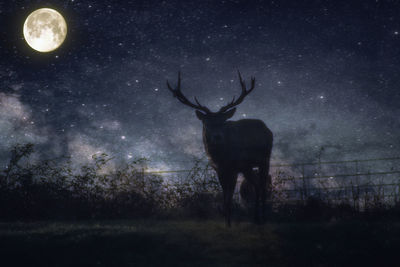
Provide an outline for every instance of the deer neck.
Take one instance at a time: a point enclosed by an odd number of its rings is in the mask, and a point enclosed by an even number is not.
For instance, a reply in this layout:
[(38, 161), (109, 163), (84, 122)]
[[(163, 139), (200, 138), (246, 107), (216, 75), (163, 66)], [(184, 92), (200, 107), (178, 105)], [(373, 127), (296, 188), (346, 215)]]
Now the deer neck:
[(214, 144), (211, 142), (210, 141), (210, 134), (213, 133), (204, 126), (203, 127), (203, 141), (205, 149), (206, 152), (209, 158), (213, 161), (218, 161), (219, 158), (223, 157), (225, 144), (221, 143), (222, 144)]

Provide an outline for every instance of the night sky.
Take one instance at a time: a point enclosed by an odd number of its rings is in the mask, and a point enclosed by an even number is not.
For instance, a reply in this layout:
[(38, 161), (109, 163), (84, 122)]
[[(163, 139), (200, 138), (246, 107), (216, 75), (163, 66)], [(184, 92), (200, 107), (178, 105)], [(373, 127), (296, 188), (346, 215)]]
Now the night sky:
[[(400, 3), (396, 1), (228, 1), (63, 1), (2, 1), (0, 3), (0, 147), (3, 165), (13, 144), (31, 142), (36, 144), (36, 158), (51, 158), (69, 154), (75, 162), (85, 162), (93, 153), (104, 152), (118, 159), (128, 160), (139, 157), (149, 157), (152, 168), (165, 170), (185, 168), (192, 165), (194, 158), (206, 158), (201, 137), (202, 125), (190, 108), (179, 103), (166, 88), (166, 80), (176, 84), (178, 70), (182, 72), (182, 91), (190, 98), (197, 96), (200, 102), (215, 111), (240, 93), (237, 69), (249, 83), (251, 75), (256, 77), (256, 88), (239, 106), (233, 119), (256, 118), (263, 120), (274, 133), (273, 163), (316, 161), (318, 156), (323, 160), (365, 159), (399, 155), (400, 141)], [(65, 43), (58, 49), (49, 53), (38, 53), (27, 45), (23, 37), (22, 28), (25, 18), (34, 10), (42, 7), (54, 8), (63, 15), (68, 25), (68, 33)]]

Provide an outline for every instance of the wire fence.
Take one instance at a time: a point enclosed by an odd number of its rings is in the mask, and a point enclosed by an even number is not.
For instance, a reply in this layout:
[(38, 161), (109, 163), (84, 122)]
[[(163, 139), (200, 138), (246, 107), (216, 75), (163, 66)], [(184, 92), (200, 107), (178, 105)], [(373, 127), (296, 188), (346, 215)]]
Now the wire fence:
[[(273, 189), (280, 194), (284, 194), (287, 201), (296, 201), (300, 200), (304, 201), (311, 197), (317, 197), (324, 200), (340, 202), (341, 201), (349, 201), (356, 205), (365, 206), (367, 201), (396, 202), (400, 200), (400, 157), (388, 157), (384, 158), (365, 159), (334, 161), (321, 161), (304, 163), (284, 164), (271, 164), (271, 168), (270, 173), (272, 177)], [(153, 171), (146, 171), (146, 173), (157, 175), (175, 175), (192, 172), (192, 169), (181, 169), (183, 170)], [(215, 175), (211, 167), (207, 166), (200, 170), (209, 175)], [(244, 178), (239, 176), (239, 181), (236, 193), (239, 191), (240, 181)]]
[[(381, 158), (369, 159), (355, 160), (333, 161), (310, 162), (306, 163), (281, 164), (271, 164), (270, 166), (271, 168), (288, 167), (293, 167), (315, 165), (322, 165), (341, 164), (354, 163), (355, 165), (356, 171), (358, 168), (358, 164), (361, 163), (367, 162), (388, 161), (392, 161), (399, 160), (400, 162), (400, 157), (391, 157), (387, 158)], [(155, 171), (151, 170), (145, 171), (146, 173), (155, 174), (174, 173), (189, 172), (193, 170), (191, 169), (182, 169), (180, 170), (161, 170)], [(209, 170), (212, 170), (212, 167), (208, 167)]]
[(305, 199), (311, 196), (338, 201), (346, 200), (356, 202), (364, 202), (372, 200), (384, 202), (393, 201), (397, 201), (399, 197), (400, 179), (400, 170), (399, 165), (400, 161), (400, 157), (392, 157), (388, 158), (380, 158), (360, 160), (317, 162), (279, 166), (278, 169), (287, 168), (297, 171), (296, 175), (285, 175), (284, 171), (280, 173), (280, 179), (293, 187), (284, 189), (290, 194), (290, 198), (296, 198)]

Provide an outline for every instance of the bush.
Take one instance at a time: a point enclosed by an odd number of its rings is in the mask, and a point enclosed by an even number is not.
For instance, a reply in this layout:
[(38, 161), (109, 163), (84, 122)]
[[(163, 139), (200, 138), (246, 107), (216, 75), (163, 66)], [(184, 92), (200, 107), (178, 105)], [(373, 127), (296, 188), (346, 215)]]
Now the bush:
[(42, 161), (35, 164), (29, 164), (29, 157), (33, 150), (33, 144), (13, 146), (10, 159), (7, 169), (0, 174), (0, 219), (7, 220), (68, 219), (115, 218), (134, 218), (154, 216), (185, 216), (203, 218), (208, 218), (216, 214), (216, 200), (219, 190), (219, 185), (214, 175), (203, 171), (198, 161), (183, 182), (175, 181), (167, 182), (160, 176), (145, 172), (147, 159), (140, 158), (127, 163), (120, 164), (114, 171), (104, 171), (108, 163), (112, 158), (105, 154), (94, 154), (91, 162), (74, 169), (70, 160), (66, 158)]
[[(94, 154), (91, 162), (74, 167), (69, 158), (62, 158), (40, 161), (33, 164), (28, 160), (35, 147), (31, 144), (13, 146), (7, 168), (0, 173), (0, 220), (85, 219), (112, 219), (154, 217), (171, 217), (209, 219), (222, 216), (222, 191), (215, 173), (201, 166), (200, 161), (196, 161), (190, 172), (183, 177), (172, 179), (165, 179), (159, 175), (146, 172), (147, 159), (139, 158), (128, 163), (122, 163), (112, 169), (107, 167), (112, 158), (105, 154)], [(322, 199), (324, 192), (320, 191), (319, 197), (302, 194), (300, 200), (289, 199), (287, 187), (289, 183), (294, 183), (294, 179), (287, 177), (282, 173), (278, 173), (272, 181), (272, 187), (270, 193), (268, 219), (287, 220), (326, 220), (364, 216), (368, 218), (400, 217), (400, 201), (396, 202), (393, 207), (384, 202), (383, 194), (372, 195), (365, 199), (363, 212), (354, 204), (355, 200), (336, 202)], [(233, 206), (235, 219), (252, 218), (253, 208), (252, 194), (254, 190), (244, 182), (240, 188), (242, 206), (235, 197)], [(303, 187), (297, 192), (308, 192)]]

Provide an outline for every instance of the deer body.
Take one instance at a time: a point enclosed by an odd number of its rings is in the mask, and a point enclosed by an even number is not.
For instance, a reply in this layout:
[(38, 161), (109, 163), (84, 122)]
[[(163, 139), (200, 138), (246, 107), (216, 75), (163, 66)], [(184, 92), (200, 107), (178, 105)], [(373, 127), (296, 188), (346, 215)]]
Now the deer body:
[[(239, 76), (242, 89), (242, 93), (237, 100), (233, 100), (217, 112), (212, 112), (206, 107), (201, 105), (195, 97), (196, 104), (189, 101), (182, 93), (180, 89), (181, 80), (179, 73), (177, 89), (173, 89), (167, 81), (168, 87), (178, 99), (182, 103), (196, 109), (196, 114), (203, 124), (203, 143), (211, 165), (217, 173), (219, 181), (223, 189), (224, 207), (224, 212), (226, 224), (230, 227), (231, 221), (232, 199), (239, 172), (243, 174), (247, 182), (253, 186), (255, 194), (255, 220), (259, 222), (259, 215), (260, 201), (262, 205), (261, 211), (264, 218), (265, 206), (267, 192), (271, 185), (271, 180), (269, 174), (269, 165), (273, 140), (273, 134), (261, 120), (251, 119), (244, 119), (236, 121), (227, 120), (232, 117), (236, 110), (235, 106), (241, 103), (247, 94), (253, 90), (255, 85), (255, 80), (253, 77), (251, 83), (251, 88), (247, 91), (246, 86), (239, 73)], [(258, 168), (258, 174), (253, 170)]]
[(236, 121), (226, 121), (220, 128), (221, 139), (215, 137), (215, 132), (211, 130), (207, 130), (206, 126), (203, 126), (203, 141), (206, 152), (210, 160), (211, 165), (216, 169), (220, 166), (227, 164), (241, 172), (243, 168), (252, 167), (257, 167), (269, 159), (272, 145), (272, 133), (261, 120), (249, 119), (244, 119)]

